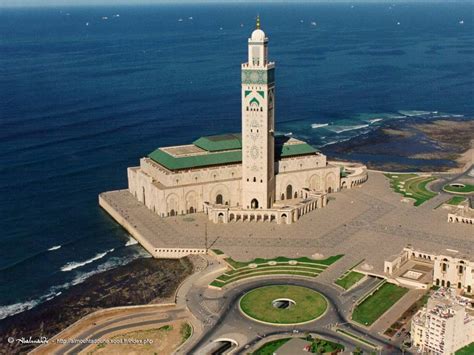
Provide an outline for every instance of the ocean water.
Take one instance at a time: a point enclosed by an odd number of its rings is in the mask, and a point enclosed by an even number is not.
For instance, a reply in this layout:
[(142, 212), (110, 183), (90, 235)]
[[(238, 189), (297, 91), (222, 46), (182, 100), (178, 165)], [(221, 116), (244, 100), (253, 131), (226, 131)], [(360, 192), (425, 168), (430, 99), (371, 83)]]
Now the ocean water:
[(56, 295), (93, 274), (128, 262), (146, 253), (97, 206), (97, 193), (126, 187), (126, 167), (138, 164), (138, 159), (159, 146), (186, 143), (202, 135), (240, 131), (240, 63), (246, 59), (246, 41), (254, 25), (255, 14), (260, 13), (263, 28), (270, 38), (270, 56), (277, 64), (276, 118), (278, 131), (305, 139), (321, 148), (368, 132), (390, 120), (413, 117), (459, 116), (473, 117), (474, 4), (402, 4), (394, 6), (375, 4), (241, 5), (196, 5), (137, 7), (84, 7), (0, 9), (0, 319), (29, 308)]

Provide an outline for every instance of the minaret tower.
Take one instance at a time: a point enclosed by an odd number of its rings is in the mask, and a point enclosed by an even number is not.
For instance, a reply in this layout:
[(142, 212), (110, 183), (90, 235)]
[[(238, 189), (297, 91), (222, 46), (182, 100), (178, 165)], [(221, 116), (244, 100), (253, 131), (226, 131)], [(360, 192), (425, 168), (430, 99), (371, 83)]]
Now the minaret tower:
[(256, 28), (248, 40), (248, 62), (241, 65), (242, 79), (242, 209), (263, 209), (272, 207), (275, 200), (275, 186), (274, 157), (275, 144), (274, 139), (274, 63), (268, 61), (268, 39), (265, 34), (260, 28), (260, 20), (257, 16)]

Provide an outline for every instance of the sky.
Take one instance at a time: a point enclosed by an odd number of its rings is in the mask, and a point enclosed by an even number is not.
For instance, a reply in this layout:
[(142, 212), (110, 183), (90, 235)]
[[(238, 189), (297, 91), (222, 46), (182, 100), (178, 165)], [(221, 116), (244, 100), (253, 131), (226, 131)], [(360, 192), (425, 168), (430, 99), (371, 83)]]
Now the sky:
[[(266, 3), (277, 2), (294, 2), (291, 0), (261, 0), (257, 1), (247, 0), (0, 0), (0, 7), (17, 7), (40, 6), (66, 6), (89, 5), (124, 5), (147, 4), (161, 4), (165, 3), (169, 4), (186, 3), (209, 3), (254, 2)], [(386, 3), (409, 2), (468, 2), (473, 0), (303, 0), (298, 2), (351, 2), (349, 3), (372, 2)]]

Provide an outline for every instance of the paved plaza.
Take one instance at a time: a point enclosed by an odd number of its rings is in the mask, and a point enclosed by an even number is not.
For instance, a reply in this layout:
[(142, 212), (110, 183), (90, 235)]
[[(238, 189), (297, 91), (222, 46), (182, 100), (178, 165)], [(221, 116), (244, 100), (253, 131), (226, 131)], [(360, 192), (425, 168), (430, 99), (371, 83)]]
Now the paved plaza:
[(238, 222), (226, 224), (215, 224), (208, 221), (206, 215), (200, 214), (162, 218), (147, 209), (125, 190), (106, 193), (102, 195), (119, 214), (156, 248), (215, 248), (220, 249), (237, 260), (248, 260), (258, 257), (274, 257), (282, 255), (292, 257), (320, 254), (327, 256), (345, 253), (345, 263), (350, 264), (365, 259), (367, 270), (376, 273), (382, 273), (383, 261), (388, 257), (397, 253), (408, 244), (428, 252), (439, 252), (447, 248), (458, 250), (468, 254), (474, 252), (474, 243), (472, 243), (472, 226), (446, 223), (446, 212), (442, 209), (433, 209), (432, 203), (415, 207), (406, 202), (402, 202), (402, 196), (392, 191), (387, 178), (378, 172), (370, 172), (368, 181), (360, 187), (330, 195), (328, 205), (323, 209), (318, 209), (302, 217), (297, 223), (290, 225), (279, 225), (272, 223)]

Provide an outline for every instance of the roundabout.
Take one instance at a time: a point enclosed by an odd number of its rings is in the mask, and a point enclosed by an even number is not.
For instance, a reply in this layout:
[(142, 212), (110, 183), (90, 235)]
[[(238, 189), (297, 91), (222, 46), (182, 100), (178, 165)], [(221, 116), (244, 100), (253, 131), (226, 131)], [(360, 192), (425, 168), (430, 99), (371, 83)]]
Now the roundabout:
[(249, 318), (258, 322), (275, 325), (288, 325), (301, 324), (313, 321), (321, 317), (326, 311), (328, 307), (328, 303), (325, 297), (318, 292), (306, 287), (293, 285), (270, 285), (256, 288), (248, 292), (240, 299), (239, 304), (240, 311)]

